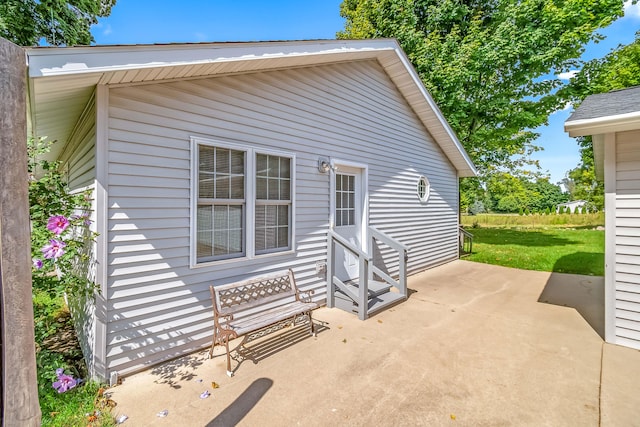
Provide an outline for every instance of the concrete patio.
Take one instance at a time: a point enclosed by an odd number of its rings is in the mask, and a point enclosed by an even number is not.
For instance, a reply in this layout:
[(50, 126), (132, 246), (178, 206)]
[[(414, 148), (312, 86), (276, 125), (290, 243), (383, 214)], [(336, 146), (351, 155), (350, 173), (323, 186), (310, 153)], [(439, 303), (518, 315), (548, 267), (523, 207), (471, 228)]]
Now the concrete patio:
[[(304, 328), (283, 331), (254, 342), (233, 378), (226, 377), (224, 351), (217, 347), (215, 359), (209, 360), (204, 351), (125, 378), (122, 384), (109, 390), (117, 404), (114, 413), (129, 416), (123, 425), (138, 426), (279, 426), (374, 425), (378, 426), (423, 425), (484, 425), (621, 426), (640, 425), (640, 351), (603, 343), (603, 278), (525, 271), (462, 261), (456, 261), (408, 278), (412, 292), (408, 301), (362, 322), (342, 310), (322, 308), (313, 313), (320, 330), (316, 339), (307, 335)], [(207, 389), (212, 395), (202, 400), (199, 395)], [(168, 409), (166, 418), (156, 415)], [(216, 382), (220, 388), (211, 388), (211, 382)]]

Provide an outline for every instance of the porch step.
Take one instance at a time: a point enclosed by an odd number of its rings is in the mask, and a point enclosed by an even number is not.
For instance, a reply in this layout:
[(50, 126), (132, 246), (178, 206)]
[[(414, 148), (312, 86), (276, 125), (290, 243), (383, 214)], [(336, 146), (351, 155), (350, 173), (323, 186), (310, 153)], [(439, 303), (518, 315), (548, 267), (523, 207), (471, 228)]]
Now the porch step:
[[(396, 292), (389, 292), (377, 295), (369, 299), (368, 304), (368, 315), (370, 316), (384, 309), (404, 301), (406, 299), (402, 295)], [(343, 310), (349, 312), (356, 314), (358, 313), (358, 306), (356, 303), (341, 292), (336, 291), (335, 295), (334, 304), (335, 307)]]
[[(370, 299), (376, 296), (384, 294), (390, 291), (391, 287), (388, 283), (382, 281), (372, 280), (368, 282), (368, 287), (369, 299)], [(345, 282), (346, 286), (357, 295), (358, 291), (359, 284), (358, 279), (355, 279)], [(348, 298), (343, 292), (338, 289), (337, 288), (336, 293), (340, 293), (342, 297)]]
[(382, 310), (406, 300), (404, 296), (398, 293), (394, 292), (389, 292), (382, 295), (377, 296), (369, 301), (368, 314), (370, 316)]
[[(395, 292), (391, 292), (391, 285), (385, 282), (373, 280), (369, 282), (368, 287), (369, 294), (368, 301), (368, 313), (371, 314), (402, 301), (405, 299), (402, 295)], [(336, 288), (334, 303), (336, 307), (349, 312), (358, 313), (358, 304), (337, 288)], [(349, 288), (356, 294), (358, 293), (358, 282), (353, 280), (346, 283)]]

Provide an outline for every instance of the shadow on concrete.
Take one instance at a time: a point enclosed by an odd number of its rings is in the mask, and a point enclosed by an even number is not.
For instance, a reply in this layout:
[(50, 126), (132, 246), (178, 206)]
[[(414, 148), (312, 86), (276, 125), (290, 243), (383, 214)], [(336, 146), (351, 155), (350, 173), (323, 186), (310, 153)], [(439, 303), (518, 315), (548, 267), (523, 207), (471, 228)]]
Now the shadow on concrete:
[(197, 353), (183, 357), (158, 365), (151, 369), (151, 375), (158, 377), (154, 382), (158, 384), (166, 384), (175, 389), (181, 388), (180, 382), (193, 380), (196, 376), (195, 369), (203, 364), (202, 356)]
[(259, 378), (252, 383), (248, 388), (217, 416), (206, 425), (208, 427), (227, 427), (237, 425), (252, 409), (273, 385), (273, 380), (266, 378)]
[[(256, 364), (261, 361), (302, 341), (313, 338), (305, 324), (294, 327), (283, 327), (279, 330), (272, 328), (267, 328), (252, 335), (246, 335), (230, 343), (231, 358), (235, 363), (232, 361), (232, 370), (235, 374), (245, 360), (249, 360)], [(314, 319), (314, 326), (316, 335), (324, 332), (329, 329), (325, 322)], [(220, 356), (225, 357), (226, 353), (223, 345), (218, 345), (214, 351), (214, 357)]]
[(545, 286), (543, 291), (538, 299), (538, 302), (573, 308), (580, 314), (601, 338), (604, 339), (604, 277), (600, 276), (590, 276), (570, 274), (552, 273)]

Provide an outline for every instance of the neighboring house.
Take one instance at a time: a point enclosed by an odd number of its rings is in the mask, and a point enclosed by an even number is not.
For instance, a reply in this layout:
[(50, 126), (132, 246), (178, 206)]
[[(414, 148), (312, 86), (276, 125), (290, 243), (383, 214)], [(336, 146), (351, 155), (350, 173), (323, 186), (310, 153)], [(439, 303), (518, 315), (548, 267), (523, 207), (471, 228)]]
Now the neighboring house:
[(627, 89), (588, 96), (565, 123), (565, 129), (571, 137), (592, 135), (597, 177), (604, 179), (605, 191), (605, 340), (640, 350), (640, 86)]
[(556, 208), (556, 213), (558, 213), (561, 207), (564, 208), (565, 212), (575, 213), (577, 208), (582, 208), (586, 203), (586, 201), (582, 200), (578, 200), (576, 201), (572, 201), (558, 204)]
[[(212, 333), (212, 314), (208, 285), (228, 283), (292, 267), (300, 288), (315, 291), (315, 300), (326, 302), (327, 235), (330, 227), (367, 252), (371, 226), (408, 248), (407, 272), (414, 273), (458, 258), (459, 177), (474, 176), (475, 168), (395, 40), (353, 41), (272, 42), (28, 48), (30, 134), (56, 140), (51, 156), (63, 162), (71, 189), (89, 188), (94, 190), (94, 226), (99, 235), (95, 249), (95, 279), (102, 291), (95, 304), (85, 304), (81, 340), (92, 375), (100, 378), (129, 373), (209, 345)], [(402, 269), (385, 248), (373, 248), (386, 274), (396, 277)], [(357, 263), (347, 255), (335, 268), (347, 274)]]

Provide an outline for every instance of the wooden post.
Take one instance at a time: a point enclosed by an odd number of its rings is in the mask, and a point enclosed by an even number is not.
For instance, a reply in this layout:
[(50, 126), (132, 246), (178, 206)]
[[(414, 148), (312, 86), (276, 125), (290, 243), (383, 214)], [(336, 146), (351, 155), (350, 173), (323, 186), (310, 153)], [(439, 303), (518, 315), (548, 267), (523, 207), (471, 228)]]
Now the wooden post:
[(40, 426), (41, 416), (38, 398), (35, 353), (34, 323), (32, 297), (29, 214), (26, 138), (26, 57), (23, 49), (0, 37), (0, 273), (0, 343), (2, 351), (2, 426)]

